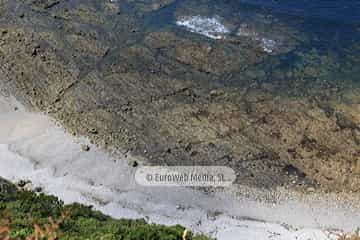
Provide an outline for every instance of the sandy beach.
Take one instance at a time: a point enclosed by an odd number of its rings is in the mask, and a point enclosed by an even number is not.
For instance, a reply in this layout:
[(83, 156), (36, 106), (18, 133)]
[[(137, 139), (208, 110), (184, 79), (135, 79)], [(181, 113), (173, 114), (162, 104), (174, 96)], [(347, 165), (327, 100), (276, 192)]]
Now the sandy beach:
[[(308, 239), (335, 239), (337, 230), (350, 231), (355, 229), (360, 219), (354, 208), (344, 208), (345, 202), (335, 194), (326, 196), (309, 195), (300, 200), (301, 196), (295, 194), (280, 192), (269, 192), (241, 187), (235, 189), (242, 189), (243, 196), (235, 197), (231, 189), (208, 194), (184, 188), (147, 188), (139, 186), (135, 183), (133, 175), (135, 170), (128, 163), (130, 156), (112, 156), (91, 145), (86, 138), (75, 138), (66, 133), (64, 129), (56, 124), (54, 120), (41, 114), (27, 112), (25, 108), (12, 97), (1, 97), (0, 102), (0, 138), (1, 142), (0, 149), (0, 175), (12, 181), (31, 180), (30, 188), (40, 187), (47, 193), (56, 195), (67, 203), (78, 202), (90, 205), (116, 218), (144, 218), (151, 222), (169, 225), (181, 224), (197, 232), (201, 232), (221, 240), (238, 239)], [(89, 152), (81, 151), (83, 143), (91, 146)], [(273, 200), (278, 199), (276, 204), (265, 200), (266, 196)], [(338, 198), (336, 203), (333, 198)], [(354, 203), (354, 198), (350, 198)]]
[[(343, 233), (354, 232), (360, 225), (360, 110), (360, 30), (352, 23), (356, 22), (356, 5), (314, 1), (314, 11), (303, 6), (317, 18), (301, 14), (302, 6), (293, 6), (287, 9), (283, 2), (251, 4), (247, 1), (183, 0), (83, 0), (61, 1), (2, 0), (0, 7), (0, 176), (14, 183), (29, 181), (25, 188), (55, 195), (67, 203), (81, 202), (115, 218), (144, 219), (148, 222), (169, 225), (180, 224), (194, 231), (221, 240), (333, 240)], [(231, 187), (219, 188), (151, 187), (139, 186), (134, 177), (137, 169), (147, 166), (221, 166), (233, 170), (234, 182)], [(342, 9), (343, 4), (351, 14), (329, 15), (334, 9)]]

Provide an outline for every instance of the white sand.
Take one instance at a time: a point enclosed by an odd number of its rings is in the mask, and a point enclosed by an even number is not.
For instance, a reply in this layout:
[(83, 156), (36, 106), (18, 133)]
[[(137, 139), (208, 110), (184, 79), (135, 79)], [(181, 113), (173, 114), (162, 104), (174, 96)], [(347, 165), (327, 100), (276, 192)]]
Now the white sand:
[[(182, 188), (148, 188), (137, 186), (134, 181), (134, 169), (128, 166), (128, 160), (124, 157), (112, 157), (93, 146), (89, 152), (81, 152), (81, 144), (89, 142), (85, 139), (76, 139), (65, 133), (63, 129), (55, 125), (51, 119), (42, 115), (25, 112), (23, 107), (12, 98), (0, 98), (0, 176), (15, 181), (26, 179), (31, 180), (33, 186), (41, 186), (46, 193), (54, 194), (68, 203), (75, 201), (93, 205), (98, 209), (116, 218), (145, 218), (152, 222), (169, 225), (181, 224), (197, 232), (202, 232), (221, 240), (242, 239), (251, 240), (272, 239), (276, 240), (280, 239), (319, 240), (331, 239), (329, 232), (321, 229), (337, 228), (347, 230), (355, 229), (360, 220), (359, 214), (353, 213), (351, 209), (330, 209), (326, 207), (320, 207), (324, 201), (319, 201), (315, 207), (295, 201), (287, 201), (278, 205), (269, 205), (240, 197), (237, 201), (233, 201), (228, 193), (217, 193), (210, 197), (201, 193)], [(213, 217), (215, 211), (222, 212), (218, 216)], [(18, 111), (13, 110), (17, 105)], [(255, 218), (259, 220), (249, 220)]]

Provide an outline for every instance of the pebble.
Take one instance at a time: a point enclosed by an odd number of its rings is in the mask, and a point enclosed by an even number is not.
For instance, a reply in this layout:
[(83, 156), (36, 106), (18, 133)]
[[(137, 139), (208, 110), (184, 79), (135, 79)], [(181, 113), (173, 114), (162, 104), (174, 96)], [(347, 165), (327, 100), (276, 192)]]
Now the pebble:
[(26, 180), (20, 180), (17, 184), (18, 187), (22, 188), (26, 186), (27, 184), (32, 183), (30, 181)]
[(90, 130), (89, 128), (89, 133), (94, 134), (98, 134), (98, 130), (95, 128), (91, 128)]
[(315, 192), (315, 188), (313, 187), (309, 187), (308, 189), (307, 187), (307, 192), (311, 193), (314, 192)]
[(90, 152), (90, 146), (86, 145), (82, 145), (81, 147), (82, 151), (88, 152), (89, 150)]
[(215, 97), (223, 95), (225, 93), (221, 90), (211, 90), (210, 92), (210, 96), (213, 97)]
[(129, 163), (130, 166), (135, 168), (139, 165), (137, 161), (135, 160), (131, 161)]

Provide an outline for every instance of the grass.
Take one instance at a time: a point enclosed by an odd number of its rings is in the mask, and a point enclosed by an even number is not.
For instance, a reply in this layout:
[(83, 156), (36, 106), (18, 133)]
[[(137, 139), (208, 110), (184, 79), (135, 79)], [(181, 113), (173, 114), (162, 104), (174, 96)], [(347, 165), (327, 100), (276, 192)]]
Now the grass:
[(103, 214), (101, 212), (95, 211), (90, 207), (79, 204), (66, 205), (56, 197), (43, 194), (39, 195), (28, 191), (19, 191), (7, 198), (4, 197), (0, 198), (0, 240), (54, 240), (58, 239), (69, 240), (168, 240), (210, 240), (207, 236), (197, 235), (194, 236), (183, 227), (178, 225), (169, 227), (160, 225), (149, 224), (144, 220), (117, 220)]

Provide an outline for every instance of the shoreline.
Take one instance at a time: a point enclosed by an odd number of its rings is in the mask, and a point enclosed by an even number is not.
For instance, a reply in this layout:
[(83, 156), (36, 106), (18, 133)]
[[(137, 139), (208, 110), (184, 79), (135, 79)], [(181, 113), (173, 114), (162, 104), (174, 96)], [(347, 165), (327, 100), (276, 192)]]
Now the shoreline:
[[(41, 186), (45, 192), (58, 196), (67, 203), (76, 202), (92, 205), (97, 209), (116, 218), (145, 218), (150, 222), (168, 225), (181, 224), (199, 233), (205, 233), (220, 240), (224, 239), (228, 240), (241, 234), (249, 237), (253, 234), (259, 234), (265, 239), (269, 236), (269, 232), (276, 232), (280, 235), (276, 239), (293, 239), (300, 236), (306, 236), (312, 239), (327, 239), (331, 231), (321, 230), (316, 228), (331, 230), (339, 228), (347, 232), (355, 229), (357, 224), (360, 220), (356, 218), (356, 214), (350, 214), (350, 208), (345, 212), (338, 203), (338, 209), (328, 209), (328, 205), (320, 206), (325, 203), (324, 198), (333, 195), (327, 202), (336, 205), (334, 201), (336, 194), (325, 195), (317, 197), (313, 194), (304, 197), (308, 203), (295, 199), (305, 195), (286, 192), (266, 191), (259, 189), (235, 187), (243, 194), (236, 199), (232, 199), (230, 192), (215, 192), (208, 195), (194, 190), (181, 188), (174, 189), (166, 188), (143, 188), (137, 186), (131, 176), (134, 171), (125, 158), (114, 158), (91, 144), (84, 138), (74, 138), (65, 133), (64, 129), (54, 124), (54, 120), (41, 114), (29, 113), (18, 103), (12, 98), (0, 101), (1, 117), (1, 127), (9, 129), (14, 126), (13, 134), (5, 133), (11, 137), (11, 142), (5, 142), (4, 130), (0, 136), (3, 141), (0, 147), (2, 167), (0, 171), (0, 175), (13, 181), (30, 179), (34, 187)], [(81, 150), (81, 144), (87, 144), (91, 147), (89, 153)], [(3, 119), (11, 119), (7, 126), (3, 123)], [(27, 131), (29, 127), (36, 132)], [(118, 180), (114, 180), (113, 176), (118, 176)], [(14, 112), (14, 105), (19, 109)], [(86, 171), (85, 166), (91, 166)], [(279, 203), (273, 203), (274, 198)], [(38, 121), (42, 118), (44, 122)], [(316, 203), (313, 207), (309, 206)]]
[[(355, 87), (353, 80), (359, 71), (357, 53), (358, 47), (355, 43), (344, 49), (346, 57), (340, 61), (338, 55), (299, 47), (309, 41), (307, 34), (292, 27), (275, 15), (265, 19), (258, 10), (250, 11), (241, 5), (234, 9), (224, 2), (215, 2), (211, 5), (189, 1), (166, 1), (170, 8), (152, 7), (165, 0), (154, 0), (148, 3), (126, 0), (133, 9), (121, 9), (123, 1), (116, 2), (89, 0), (78, 0), (74, 3), (63, 1), (47, 9), (46, 2), (16, 1), (6, 1), (0, 6), (3, 13), (0, 68), (4, 84), (17, 98), (29, 103), (33, 109), (48, 113), (74, 135), (89, 137), (92, 142), (110, 151), (117, 151), (146, 159), (154, 165), (217, 165), (231, 167), (238, 176), (235, 183), (275, 189), (280, 186), (297, 187), (305, 191), (309, 188), (320, 188), (336, 191), (359, 191), (360, 181), (358, 157), (360, 142), (359, 88)], [(189, 30), (221, 33), (224, 26), (232, 32), (224, 39), (213, 39)], [(176, 20), (189, 15), (191, 24), (187, 27), (176, 25)], [(166, 20), (160, 26), (154, 23), (162, 14)], [(261, 47), (265, 44), (274, 51), (270, 54)], [(220, 16), (216, 22), (211, 16)], [(18, 9), (24, 12), (19, 17)]]
[[(197, 232), (203, 232), (220, 240), (259, 239), (285, 240), (300, 239), (329, 240), (337, 230), (352, 232), (358, 227), (360, 216), (355, 214), (360, 208), (360, 90), (357, 77), (360, 73), (360, 33), (355, 29), (331, 25), (331, 32), (337, 33), (332, 42), (331, 33), (321, 33), (329, 28), (328, 22), (283, 15), (236, 1), (140, 0), (105, 1), (91, 0), (57, 1), (5, 0), (0, 3), (0, 90), (9, 90), (10, 96), (0, 99), (0, 174), (13, 181), (32, 180), (27, 187), (41, 189), (66, 201), (89, 204), (114, 217), (143, 218), (148, 221), (170, 225), (179, 223)], [(200, 189), (138, 186), (133, 177), (136, 168), (145, 164), (167, 166), (227, 166), (235, 171), (236, 179), (233, 187)]]

